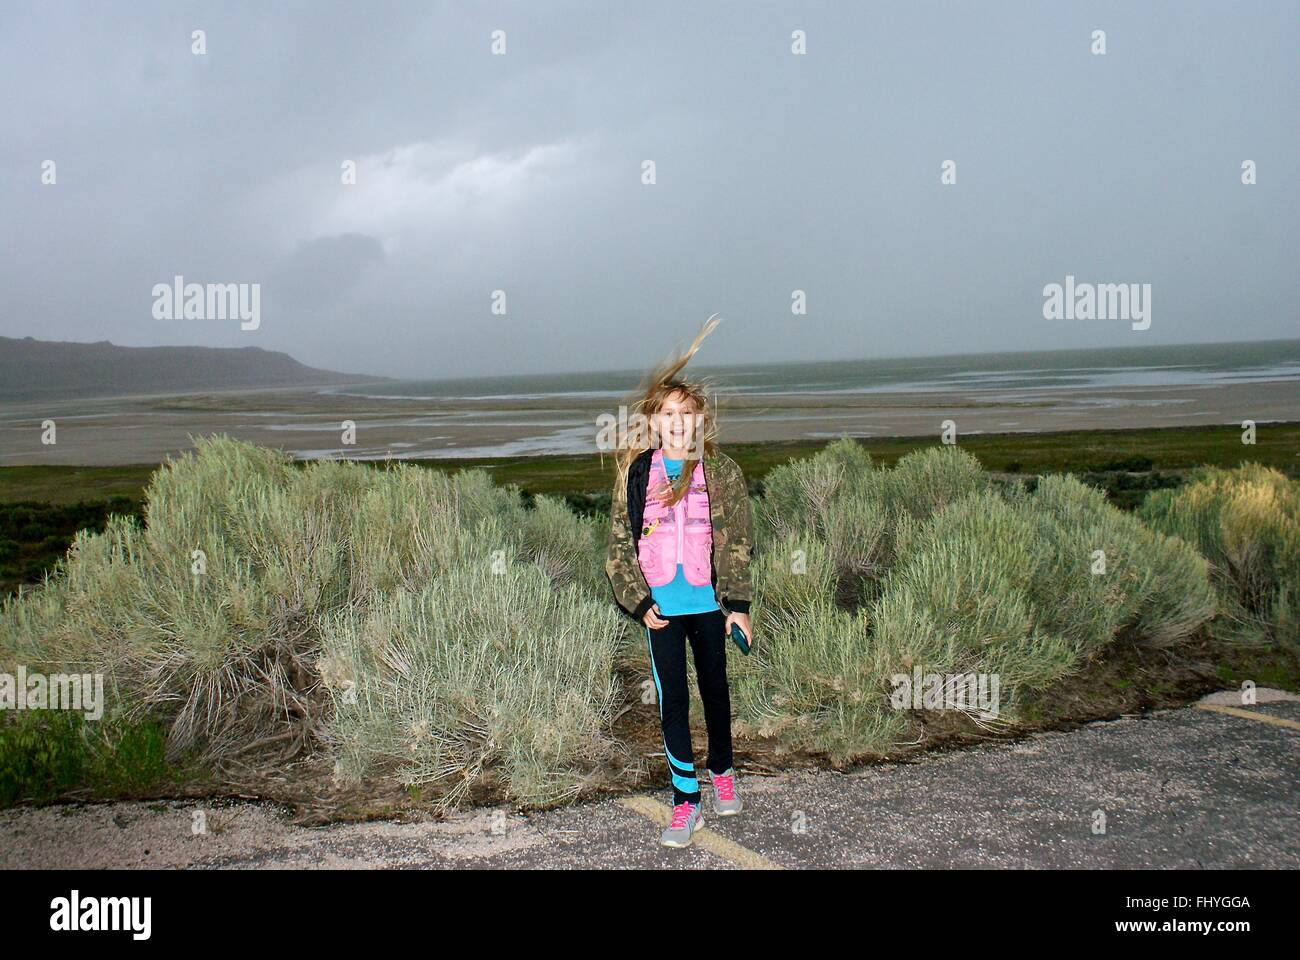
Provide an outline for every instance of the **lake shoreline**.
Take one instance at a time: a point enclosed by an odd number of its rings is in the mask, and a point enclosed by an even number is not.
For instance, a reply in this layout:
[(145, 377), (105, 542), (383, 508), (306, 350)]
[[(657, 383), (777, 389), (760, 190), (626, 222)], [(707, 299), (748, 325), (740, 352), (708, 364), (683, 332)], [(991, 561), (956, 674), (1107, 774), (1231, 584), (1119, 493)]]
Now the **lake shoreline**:
[[(334, 458), (388, 460), (533, 458), (594, 453), (601, 417), (619, 417), (619, 404), (604, 398), (565, 396), (526, 398), (385, 399), (351, 396), (306, 388), (8, 404), (0, 415), (0, 465), (116, 466), (155, 463), (192, 448), (192, 437), (221, 434), (286, 451), (301, 459)], [(958, 437), (1189, 426), (1261, 425), (1300, 420), (1300, 392), (1294, 379), (1245, 383), (1142, 387), (977, 388), (938, 392), (806, 393), (729, 393), (716, 396), (721, 445), (826, 440), (846, 435), (862, 438), (939, 436), (945, 421), (953, 421)], [(344, 444), (344, 421), (356, 423), (356, 444)], [(55, 444), (42, 443), (47, 419), (55, 422)]]

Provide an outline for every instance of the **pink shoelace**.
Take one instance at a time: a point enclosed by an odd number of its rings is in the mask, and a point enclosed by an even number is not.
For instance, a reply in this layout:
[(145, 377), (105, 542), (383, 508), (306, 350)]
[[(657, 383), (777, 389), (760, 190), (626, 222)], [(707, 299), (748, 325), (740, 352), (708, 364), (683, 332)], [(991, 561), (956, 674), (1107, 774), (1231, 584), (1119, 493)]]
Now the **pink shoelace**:
[(734, 800), (734, 776), (716, 775), (711, 778), (717, 791), (719, 799), (724, 802)]
[(676, 830), (686, 828), (690, 817), (693, 805), (687, 801), (674, 806), (672, 819), (670, 829)]

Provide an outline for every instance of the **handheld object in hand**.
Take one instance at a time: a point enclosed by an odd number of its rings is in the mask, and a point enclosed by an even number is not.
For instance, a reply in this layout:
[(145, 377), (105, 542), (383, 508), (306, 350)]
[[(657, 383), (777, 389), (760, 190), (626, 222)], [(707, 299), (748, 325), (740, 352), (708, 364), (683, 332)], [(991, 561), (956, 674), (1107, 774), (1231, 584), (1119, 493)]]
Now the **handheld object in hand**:
[(733, 623), (731, 629), (731, 638), (744, 655), (750, 654), (750, 644), (746, 635), (737, 623)]

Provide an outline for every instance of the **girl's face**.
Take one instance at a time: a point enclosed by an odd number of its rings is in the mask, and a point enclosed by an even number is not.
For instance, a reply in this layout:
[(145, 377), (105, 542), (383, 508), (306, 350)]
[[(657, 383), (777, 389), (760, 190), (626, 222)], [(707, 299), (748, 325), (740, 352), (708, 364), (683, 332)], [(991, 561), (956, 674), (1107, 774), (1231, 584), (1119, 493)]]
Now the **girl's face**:
[(652, 418), (653, 425), (658, 434), (663, 447), (678, 450), (685, 450), (691, 447), (698, 433), (699, 414), (694, 400), (678, 392), (674, 392), (666, 397)]

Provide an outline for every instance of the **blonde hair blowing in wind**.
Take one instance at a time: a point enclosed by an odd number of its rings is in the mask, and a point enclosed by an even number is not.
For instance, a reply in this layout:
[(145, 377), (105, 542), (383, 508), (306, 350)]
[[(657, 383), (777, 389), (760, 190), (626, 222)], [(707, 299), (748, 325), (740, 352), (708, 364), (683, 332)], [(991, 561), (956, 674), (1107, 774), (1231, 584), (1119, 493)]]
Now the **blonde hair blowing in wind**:
[(715, 314), (708, 318), (688, 349), (651, 371), (628, 403), (628, 421), (638, 426), (629, 431), (615, 456), (616, 472), (614, 496), (619, 499), (626, 499), (627, 472), (630, 465), (643, 452), (658, 445), (658, 439), (651, 425), (651, 419), (660, 409), (666, 399), (676, 393), (693, 403), (696, 415), (695, 430), (691, 448), (692, 456), (683, 463), (681, 474), (673, 486), (669, 504), (675, 504), (686, 494), (692, 473), (700, 457), (700, 450), (705, 456), (715, 453), (716, 422), (707, 398), (705, 382), (685, 379), (681, 374), (704, 340), (718, 325), (720, 318)]

